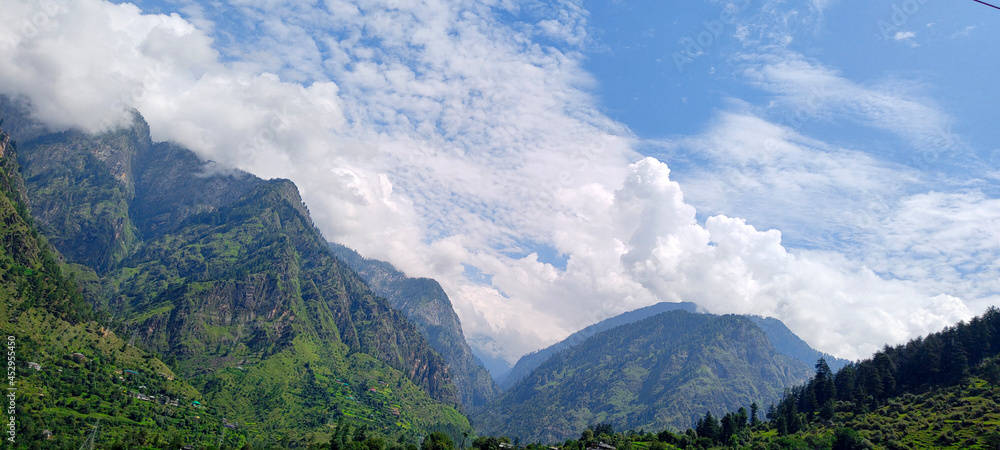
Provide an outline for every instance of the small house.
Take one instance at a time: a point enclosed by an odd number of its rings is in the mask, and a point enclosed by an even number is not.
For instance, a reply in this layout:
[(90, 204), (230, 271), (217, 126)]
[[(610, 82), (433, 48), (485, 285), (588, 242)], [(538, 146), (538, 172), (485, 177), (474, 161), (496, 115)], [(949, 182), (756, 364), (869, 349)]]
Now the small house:
[(87, 360), (86, 356), (81, 353), (77, 352), (75, 352), (70, 354), (70, 356), (74, 358), (80, 360), (85, 361)]
[(53, 433), (51, 430), (47, 429), (43, 429), (41, 433), (44, 439), (47, 440), (51, 440), (53, 437)]
[(39, 363), (35, 362), (28, 362), (28, 367), (37, 371), (40, 371), (42, 367)]

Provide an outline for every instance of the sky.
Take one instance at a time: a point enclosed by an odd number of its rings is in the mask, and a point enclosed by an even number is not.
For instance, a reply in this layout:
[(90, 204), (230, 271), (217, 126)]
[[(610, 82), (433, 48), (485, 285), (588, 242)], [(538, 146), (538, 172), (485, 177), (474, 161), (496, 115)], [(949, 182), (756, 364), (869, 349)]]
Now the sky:
[(294, 180), (324, 236), (418, 276), (436, 278), (448, 292), (474, 350), (485, 360), (506, 364), (599, 320), (661, 301), (692, 301), (710, 312), (775, 316), (816, 349), (852, 360), (966, 319), (1000, 302), (1000, 169), (1000, 133), (994, 108), (1000, 104), (1000, 61), (992, 44), (1000, 40), (1000, 11), (970, 1), (751, 0), (629, 3), (621, 0), (252, 0), (208, 1), (0, 0), (8, 26), (0, 31), (0, 93), (29, 100), (36, 117), (55, 131), (74, 127), (97, 133), (120, 125), (126, 108), (136, 108), (147, 118), (155, 141), (176, 141), (208, 159), (260, 175)]

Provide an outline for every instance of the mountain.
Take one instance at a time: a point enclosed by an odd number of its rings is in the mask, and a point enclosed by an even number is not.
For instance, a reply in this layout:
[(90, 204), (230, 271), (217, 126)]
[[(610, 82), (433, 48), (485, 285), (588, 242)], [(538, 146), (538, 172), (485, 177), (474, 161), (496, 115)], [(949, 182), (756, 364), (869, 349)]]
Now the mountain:
[(222, 443), (235, 448), (247, 442), (242, 430), (231, 430), (224, 436), (226, 421), (198, 390), (177, 375), (156, 356), (131, 345), (105, 326), (95, 321), (91, 307), (84, 299), (71, 276), (67, 276), (61, 257), (38, 231), (27, 207), (25, 185), (19, 174), (16, 151), (7, 134), (0, 130), (0, 302), (0, 332), (4, 337), (5, 361), (13, 364), (7, 372), (5, 404), (16, 404), (14, 435), (5, 424), (5, 448), (20, 449), (43, 448), (77, 448), (93, 434), (93, 443), (100, 448), (177, 448), (186, 444), (203, 447)]
[(87, 297), (122, 332), (134, 337), (141, 347), (160, 353), (179, 376), (190, 380), (221, 412), (251, 428), (254, 444), (292, 446), (329, 438), (329, 426), (343, 415), (384, 434), (416, 442), (418, 436), (435, 428), (456, 435), (472, 430), (457, 409), (458, 399), (444, 360), (405, 316), (371, 291), (362, 278), (335, 257), (310, 218), (294, 184), (286, 180), (266, 180), (200, 160), (190, 151), (168, 143), (152, 143), (146, 122), (136, 113), (129, 125), (96, 136), (76, 131), (40, 135), (22, 144), (22, 171), (36, 223), (68, 260)]
[(578, 345), (593, 336), (603, 331), (619, 326), (632, 323), (667, 311), (682, 310), (694, 313), (699, 309), (696, 304), (688, 302), (673, 303), (669, 302), (663, 302), (621, 314), (586, 327), (572, 334), (564, 340), (538, 351), (522, 356), (506, 376), (500, 383), (501, 388), (508, 389), (526, 376), (533, 370), (558, 352)]
[(808, 379), (812, 371), (808, 365), (778, 353), (763, 330), (746, 316), (697, 314), (682, 310), (674, 310), (600, 332), (581, 343), (554, 355), (472, 417), (480, 434), (505, 435), (527, 441), (554, 442), (579, 435), (589, 424), (608, 423), (619, 429), (661, 429), (665, 427), (682, 428), (689, 426), (705, 411), (725, 411), (756, 403), (763, 405), (780, 398), (784, 388)]
[(468, 411), (484, 405), (495, 396), (499, 388), (481, 362), (473, 354), (465, 338), (460, 321), (446, 293), (435, 280), (424, 278), (409, 278), (387, 262), (364, 258), (357, 252), (343, 245), (331, 243), (330, 247), (336, 256), (364, 278), (375, 294), (386, 298), (391, 305), (405, 314), (428, 340), (431, 346), (443, 356), (462, 403)]
[(502, 345), (492, 337), (484, 334), (476, 334), (468, 337), (468, 341), (475, 355), (484, 365), (495, 380), (503, 380), (511, 370), (512, 366), (504, 357), (505, 351)]
[(785, 324), (778, 319), (755, 316), (747, 316), (763, 330), (779, 353), (796, 359), (808, 365), (813, 365), (820, 359), (824, 359), (832, 370), (838, 370), (851, 362), (814, 349), (787, 328)]
[[(662, 302), (646, 307), (624, 313), (589, 326), (571, 335), (562, 341), (544, 349), (522, 356), (500, 384), (501, 388), (508, 389), (549, 358), (560, 351), (573, 347), (599, 332), (638, 321), (667, 311), (682, 310), (694, 313), (698, 311), (698, 307), (695, 303), (685, 302), (674, 303)], [(763, 330), (779, 353), (796, 359), (810, 366), (821, 358), (826, 359), (829, 365), (835, 370), (846, 365), (850, 362), (815, 350), (793, 333), (780, 321), (776, 319), (756, 316), (746, 316)]]

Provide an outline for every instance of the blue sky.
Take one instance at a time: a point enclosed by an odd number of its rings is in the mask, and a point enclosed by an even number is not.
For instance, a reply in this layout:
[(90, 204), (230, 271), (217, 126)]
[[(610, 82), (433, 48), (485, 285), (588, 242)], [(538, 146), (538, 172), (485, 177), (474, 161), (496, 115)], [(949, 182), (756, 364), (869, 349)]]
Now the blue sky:
[(155, 139), (176, 141), (213, 160), (264, 176), (295, 180), (326, 237), (391, 262), (412, 276), (435, 277), (448, 292), (478, 353), (511, 364), (522, 354), (558, 340), (592, 322), (659, 301), (694, 301), (710, 312), (762, 314), (779, 318), (816, 348), (851, 359), (973, 316), (1000, 299), (1000, 203), (997, 199), (1000, 155), (994, 109), (1000, 102), (999, 63), (990, 44), (998, 42), (1000, 12), (971, 1), (910, 0), (901, 2), (734, 0), (673, 3), (582, 0), (328, 0), (310, 3), (277, 0), (108, 2), (100, 0), (56, 0), (48, 6), (2, 1), (15, 26), (0, 32), (10, 64), (0, 67), (0, 93), (27, 97), (52, 129), (76, 127), (96, 132), (115, 126), (124, 106), (136, 107), (149, 122)]

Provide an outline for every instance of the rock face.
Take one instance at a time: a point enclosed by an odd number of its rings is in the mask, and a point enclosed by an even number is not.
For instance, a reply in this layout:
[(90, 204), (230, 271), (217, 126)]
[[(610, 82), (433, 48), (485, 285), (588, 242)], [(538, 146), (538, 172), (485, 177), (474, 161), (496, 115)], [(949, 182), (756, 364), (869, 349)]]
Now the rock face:
[(549, 358), (487, 406), (472, 416), (479, 433), (515, 437), (528, 442), (554, 442), (577, 436), (588, 426), (606, 422), (618, 429), (654, 430), (666, 428), (685, 429), (707, 411), (720, 415), (752, 404), (767, 405), (779, 399), (784, 388), (807, 380), (813, 371), (807, 364), (777, 353), (764, 331), (746, 316), (696, 314), (681, 310), (674, 310), (603, 331)]
[[(165, 356), (180, 375), (201, 379), (207, 388), (225, 378), (230, 390), (213, 391), (239, 408), (240, 397), (252, 401), (250, 375), (235, 383), (226, 372), (237, 366), (258, 369), (257, 384), (277, 371), (287, 371), (286, 392), (271, 392), (273, 400), (291, 416), (308, 415), (305, 422), (318, 426), (348, 409), (329, 410), (330, 398), (347, 378), (363, 384), (400, 383), (393, 395), (407, 393), (412, 404), (433, 405), (409, 388), (410, 381), (439, 402), (436, 412), (413, 412), (414, 434), (433, 425), (458, 433), (469, 428), (466, 420), (451, 408), (460, 403), (444, 360), (405, 316), (371, 291), (362, 278), (336, 258), (312, 222), (295, 185), (287, 180), (263, 180), (243, 172), (222, 169), (173, 144), (151, 142), (146, 124), (137, 113), (131, 126), (96, 136), (74, 131), (43, 135), (22, 144), (22, 164), (33, 213), (43, 231), (74, 266), (90, 300), (112, 316), (120, 332), (133, 333), (142, 345)], [(245, 411), (250, 420), (277, 420), (260, 411)], [(306, 390), (329, 402), (313, 399), (317, 406), (303, 400)], [(407, 405), (402, 416), (385, 418), (386, 427), (406, 418)], [(319, 383), (314, 390), (288, 384)], [(383, 402), (404, 400), (394, 397)]]
[(336, 255), (364, 278), (376, 294), (385, 297), (393, 307), (405, 314), (428, 340), (431, 346), (444, 357), (462, 403), (468, 412), (484, 405), (495, 396), (499, 390), (493, 379), (473, 353), (466, 340), (459, 320), (446, 293), (435, 280), (424, 278), (409, 278), (387, 262), (363, 258), (360, 254), (345, 246), (331, 243), (330, 247)]

